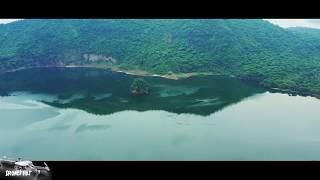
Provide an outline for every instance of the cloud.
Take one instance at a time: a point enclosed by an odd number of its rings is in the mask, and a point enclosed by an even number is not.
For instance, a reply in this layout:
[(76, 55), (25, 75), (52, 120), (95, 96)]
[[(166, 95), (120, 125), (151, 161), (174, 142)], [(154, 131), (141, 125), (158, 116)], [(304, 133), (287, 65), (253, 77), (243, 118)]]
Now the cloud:
[(313, 24), (320, 25), (320, 19), (308, 19), (307, 21)]
[(18, 20), (22, 20), (20, 19), (0, 19), (0, 24), (5, 24), (13, 22)]
[(304, 27), (315, 28), (319, 28), (320, 30), (320, 19), (264, 19), (272, 23), (284, 28), (293, 27)]

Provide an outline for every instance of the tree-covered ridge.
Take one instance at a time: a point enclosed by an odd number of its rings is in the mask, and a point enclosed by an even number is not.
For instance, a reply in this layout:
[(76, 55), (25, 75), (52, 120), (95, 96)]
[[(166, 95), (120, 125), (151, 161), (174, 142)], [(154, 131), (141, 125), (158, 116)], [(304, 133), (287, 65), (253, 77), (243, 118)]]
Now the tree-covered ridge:
[(107, 64), (115, 65), (124, 69), (138, 69), (158, 73), (166, 73), (211, 72), (235, 76), (243, 79), (255, 81), (263, 86), (294, 90), (303, 92), (320, 94), (320, 41), (314, 32), (307, 36), (291, 29), (284, 29), (263, 20), (218, 19), (170, 20), (131, 20), (127, 19), (109, 20), (100, 19), (92, 20), (24, 20), (0, 26), (0, 71), (5, 71), (22, 67), (68, 65), (99, 64), (103, 66)]

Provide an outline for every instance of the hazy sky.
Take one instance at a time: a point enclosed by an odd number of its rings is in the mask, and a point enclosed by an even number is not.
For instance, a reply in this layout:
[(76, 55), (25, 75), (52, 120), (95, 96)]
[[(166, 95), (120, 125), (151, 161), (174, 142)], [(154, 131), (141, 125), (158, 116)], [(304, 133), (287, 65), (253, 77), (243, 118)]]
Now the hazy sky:
[(0, 19), (0, 24), (4, 24), (9, 23), (20, 19)]
[[(280, 26), (281, 27), (287, 28), (288, 27), (295, 27), (299, 26), (304, 27), (319, 28), (320, 30), (320, 19), (264, 19), (269, 21), (272, 23)], [(7, 23), (8, 23), (18, 20), (16, 19), (0, 19), (0, 24)]]
[(295, 27), (299, 26), (302, 27), (319, 28), (320, 30), (320, 19), (265, 19), (267, 20), (274, 24), (278, 25), (285, 28), (290, 27)]

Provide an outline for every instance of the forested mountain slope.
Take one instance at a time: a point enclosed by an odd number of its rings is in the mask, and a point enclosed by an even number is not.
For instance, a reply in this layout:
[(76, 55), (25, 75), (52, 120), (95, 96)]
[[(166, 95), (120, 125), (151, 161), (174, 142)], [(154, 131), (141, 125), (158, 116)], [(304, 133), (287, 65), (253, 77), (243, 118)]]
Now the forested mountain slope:
[(281, 28), (263, 20), (247, 19), (208, 19), (202, 20), (198, 19), (188, 20), (109, 20), (98, 19), (84, 20), (46, 20), (24, 20), (0, 26), (0, 72), (25, 67), (67, 65), (82, 65), (89, 64), (112, 65), (127, 69), (137, 69), (164, 74), (170, 72), (178, 73), (197, 72), (210, 72), (228, 75), (233, 75), (242, 79), (254, 81), (264, 86), (293, 90), (306, 93), (320, 94), (320, 33), (313, 32), (306, 35), (299, 30)]

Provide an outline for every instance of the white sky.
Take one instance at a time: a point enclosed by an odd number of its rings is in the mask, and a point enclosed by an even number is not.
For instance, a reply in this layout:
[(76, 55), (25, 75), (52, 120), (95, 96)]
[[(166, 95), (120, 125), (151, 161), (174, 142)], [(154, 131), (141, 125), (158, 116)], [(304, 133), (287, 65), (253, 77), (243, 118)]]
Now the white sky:
[(0, 24), (4, 24), (12, 22), (13, 22), (21, 19), (0, 19)]
[(316, 28), (320, 29), (320, 19), (265, 19), (272, 23), (280, 26), (281, 27), (287, 28), (288, 27), (303, 27)]
[[(320, 30), (320, 19), (264, 19), (272, 23), (284, 28), (291, 27), (302, 27), (319, 28)], [(0, 19), (0, 24), (4, 24), (12, 22), (21, 19)]]

